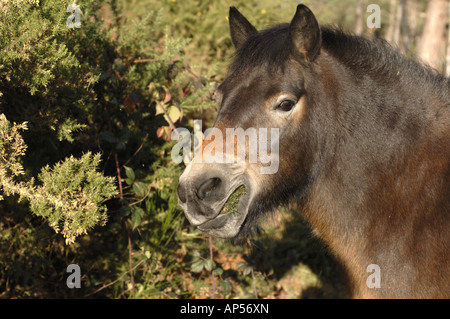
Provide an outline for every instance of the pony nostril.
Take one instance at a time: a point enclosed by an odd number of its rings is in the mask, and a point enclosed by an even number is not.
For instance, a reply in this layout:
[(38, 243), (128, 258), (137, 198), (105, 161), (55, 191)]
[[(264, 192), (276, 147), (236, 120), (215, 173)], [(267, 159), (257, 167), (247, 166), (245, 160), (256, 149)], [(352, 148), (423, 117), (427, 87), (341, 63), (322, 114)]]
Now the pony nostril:
[(183, 186), (180, 182), (177, 188), (178, 197), (181, 202), (184, 203), (186, 202), (186, 191), (184, 186)]
[(200, 200), (202, 200), (209, 196), (214, 189), (221, 184), (221, 179), (219, 178), (211, 178), (201, 184), (197, 191), (197, 195)]

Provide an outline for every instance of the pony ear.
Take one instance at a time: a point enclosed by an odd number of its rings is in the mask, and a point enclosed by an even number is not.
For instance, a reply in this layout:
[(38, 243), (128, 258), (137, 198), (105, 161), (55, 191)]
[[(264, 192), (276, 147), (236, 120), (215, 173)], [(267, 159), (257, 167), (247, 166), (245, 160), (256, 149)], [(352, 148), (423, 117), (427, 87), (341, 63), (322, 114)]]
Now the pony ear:
[(229, 21), (230, 31), (232, 42), (236, 49), (240, 48), (244, 42), (248, 39), (250, 35), (257, 32), (256, 28), (252, 24), (234, 7), (230, 7), (229, 14)]
[(305, 59), (311, 63), (320, 53), (321, 41), (321, 33), (319, 25), (314, 15), (310, 9), (301, 4), (297, 6), (296, 13), (289, 27), (289, 37), (294, 55), (297, 56), (300, 54), (301, 58)]

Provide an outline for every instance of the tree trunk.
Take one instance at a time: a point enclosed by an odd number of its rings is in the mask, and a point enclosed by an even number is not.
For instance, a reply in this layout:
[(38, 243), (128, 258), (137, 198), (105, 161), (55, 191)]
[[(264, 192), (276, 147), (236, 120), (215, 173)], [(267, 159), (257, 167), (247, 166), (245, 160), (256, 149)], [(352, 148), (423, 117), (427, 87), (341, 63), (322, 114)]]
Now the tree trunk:
[(419, 11), (419, 7), (418, 0), (409, 0), (408, 3), (408, 9), (407, 22), (409, 31), (410, 47), (417, 47), (418, 27)]
[(402, 48), (400, 39), (401, 31), (402, 11), (402, 4), (400, 0), (396, 0), (396, 12), (395, 17), (394, 26), (393, 43), (399, 47), (401, 50)]
[(409, 38), (408, 23), (407, 19), (408, 15), (407, 3), (406, 0), (402, 0), (400, 1), (401, 5), (401, 25), (402, 43), (402, 47), (404, 52), (408, 52), (409, 48)]
[(355, 34), (358, 35), (362, 35), (363, 31), (363, 0), (358, 0), (358, 2), (356, 8), (356, 15)]
[(443, 62), (441, 53), (443, 50), (445, 43), (445, 30), (447, 21), (449, 1), (447, 0), (430, 0), (428, 4), (426, 15), (426, 19), (422, 35), (418, 49), (418, 55), (422, 60), (424, 62), (434, 68), (439, 69)]
[[(448, 21), (447, 20), (448, 25), (447, 26), (447, 33), (448, 33), (447, 38), (447, 42), (446, 59), (446, 74), (449, 78), (450, 76), (450, 22)], [(448, 18), (450, 18), (450, 4), (449, 2), (448, 11)]]
[(395, 21), (397, 5), (397, 0), (390, 0), (389, 11), (389, 24), (387, 32), (385, 36), (385, 38), (388, 42), (393, 43), (395, 30)]

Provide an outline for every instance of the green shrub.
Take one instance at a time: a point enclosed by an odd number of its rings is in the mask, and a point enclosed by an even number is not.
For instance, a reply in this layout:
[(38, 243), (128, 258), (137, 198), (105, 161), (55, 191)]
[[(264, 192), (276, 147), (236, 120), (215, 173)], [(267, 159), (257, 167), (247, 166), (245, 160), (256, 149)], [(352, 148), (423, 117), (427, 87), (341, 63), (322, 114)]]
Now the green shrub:
[(71, 157), (62, 162), (57, 164), (51, 169), (48, 165), (42, 169), (39, 178), (42, 185), (35, 186), (33, 179), (28, 182), (15, 182), (14, 177), (24, 174), (22, 166), (18, 161), (18, 156), (25, 155), (26, 145), (17, 130), (27, 128), (26, 123), (19, 125), (11, 125), (4, 115), (0, 113), (0, 187), (5, 195), (18, 195), (20, 200), (25, 199), (30, 202), (30, 209), (36, 215), (44, 218), (56, 232), (61, 232), (65, 238), (67, 243), (73, 243), (76, 237), (86, 232), (97, 224), (104, 225), (107, 219), (105, 206), (101, 205), (104, 200), (112, 197), (117, 194), (113, 178), (104, 176), (96, 171), (100, 161), (100, 154), (93, 156), (88, 152), (79, 159)]
[[(152, 286), (161, 288), (158, 282), (165, 282), (171, 267), (180, 267), (170, 255), (170, 244), (179, 237), (184, 220), (173, 195), (181, 168), (170, 161), (169, 126), (180, 122), (190, 107), (207, 108), (212, 105), (209, 92), (215, 84), (195, 74), (196, 70), (184, 64), (184, 49), (190, 39), (172, 37), (168, 28), (162, 24), (162, 11), (152, 11), (137, 19), (124, 17), (116, 1), (78, 1), (82, 13), (80, 28), (69, 28), (66, 23), (69, 13), (65, 12), (70, 1), (42, 0), (32, 1), (3, 2), (0, 17), (0, 75), (1, 145), (0, 187), (4, 200), (0, 202), (0, 224), (3, 234), (0, 240), (0, 288), (4, 296), (45, 296), (54, 290), (47, 290), (45, 282), (63, 276), (65, 269), (57, 269), (56, 265), (67, 264), (67, 255), (77, 263), (88, 263), (94, 270), (83, 278), (90, 288), (81, 294), (97, 293), (120, 297), (125, 293), (134, 296), (137, 289), (133, 277), (140, 278), (143, 269), (159, 269), (164, 250), (169, 257), (165, 262), (159, 280), (152, 279)], [(36, 248), (36, 237), (45, 236), (47, 244), (33, 266), (28, 258)], [(139, 257), (142, 250), (142, 256), (151, 256), (144, 264)], [(93, 258), (91, 254), (102, 246), (101, 252)], [(156, 111), (168, 111), (170, 118)], [(43, 257), (49, 254), (53, 257), (44, 262)], [(131, 283), (132, 293), (126, 287)], [(47, 231), (48, 226), (57, 232)], [(117, 285), (107, 285), (111, 280)], [(109, 289), (100, 288), (104, 283)]]

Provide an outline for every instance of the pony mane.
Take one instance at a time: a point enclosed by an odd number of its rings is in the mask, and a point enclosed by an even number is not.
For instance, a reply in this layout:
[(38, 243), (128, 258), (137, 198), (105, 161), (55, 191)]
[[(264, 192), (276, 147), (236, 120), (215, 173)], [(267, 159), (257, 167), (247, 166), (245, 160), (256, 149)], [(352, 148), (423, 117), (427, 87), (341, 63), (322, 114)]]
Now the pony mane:
[[(439, 73), (434, 69), (426, 65), (405, 57), (398, 50), (383, 39), (370, 40), (361, 36), (350, 35), (338, 28), (327, 26), (321, 26), (322, 40), (321, 50), (325, 51), (358, 75), (368, 74), (377, 78), (381, 81), (398, 81), (398, 75), (409, 77), (422, 83), (427, 83), (442, 90), (442, 87), (448, 87), (447, 93), (443, 98), (450, 98), (450, 79)], [(234, 60), (229, 69), (231, 74), (250, 67), (267, 67), (270, 72), (277, 69), (283, 69), (285, 63), (290, 57), (290, 45), (288, 44), (289, 24), (285, 23), (263, 30), (251, 35), (247, 41), (235, 51)]]
[(376, 75), (387, 81), (386, 77), (398, 76), (400, 74), (418, 78), (422, 81), (430, 82), (442, 88), (445, 83), (449, 84), (449, 79), (444, 76), (434, 69), (425, 64), (406, 57), (396, 48), (383, 39), (378, 38), (371, 40), (361, 36), (351, 35), (344, 33), (341, 29), (330, 27), (322, 27), (322, 48), (347, 67), (358, 72), (363, 72)]

